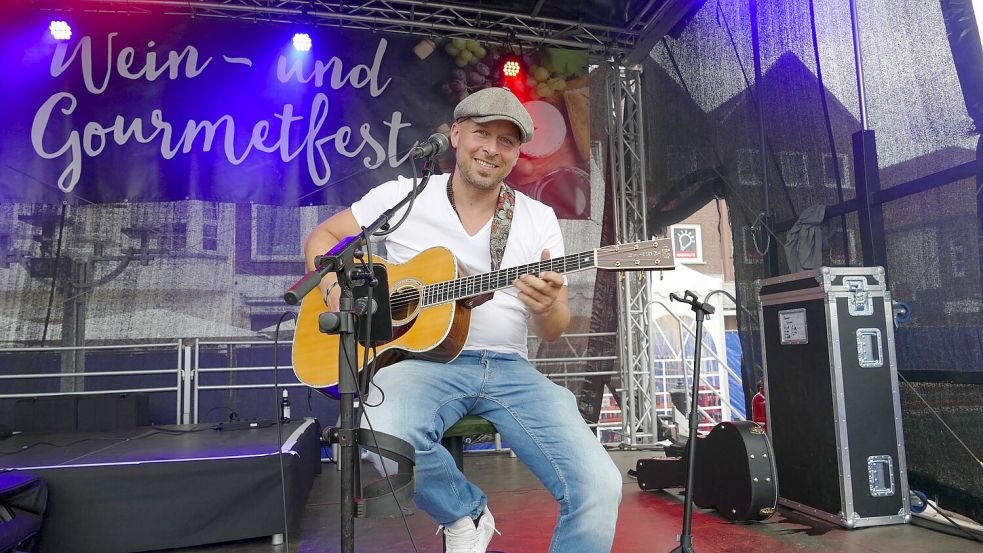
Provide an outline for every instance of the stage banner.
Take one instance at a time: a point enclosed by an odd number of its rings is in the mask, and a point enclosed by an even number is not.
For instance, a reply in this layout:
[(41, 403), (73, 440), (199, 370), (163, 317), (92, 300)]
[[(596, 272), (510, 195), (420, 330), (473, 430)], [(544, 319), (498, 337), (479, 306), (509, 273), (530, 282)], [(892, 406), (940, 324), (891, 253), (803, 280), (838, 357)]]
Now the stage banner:
[[(433, 132), (449, 130), (455, 103), (470, 91), (497, 84), (501, 59), (512, 50), (462, 39), (444, 40), (337, 29), (275, 25), (223, 19), (163, 16), (72, 14), (70, 39), (56, 42), (49, 31), (50, 13), (15, 12), (0, 24), (4, 65), (0, 77), (4, 97), (0, 120), (0, 182), (3, 201), (23, 203), (128, 202), (192, 200), (289, 206), (350, 204), (373, 185), (412, 172), (406, 152)], [(554, 206), (560, 219), (589, 218), (587, 59), (584, 53), (545, 49), (517, 52), (525, 65), (518, 91), (536, 121), (536, 139), (525, 146), (511, 181), (515, 187)], [(297, 31), (310, 36), (310, 51), (297, 51), (292, 40)], [(443, 170), (453, 169), (452, 153), (440, 160)]]

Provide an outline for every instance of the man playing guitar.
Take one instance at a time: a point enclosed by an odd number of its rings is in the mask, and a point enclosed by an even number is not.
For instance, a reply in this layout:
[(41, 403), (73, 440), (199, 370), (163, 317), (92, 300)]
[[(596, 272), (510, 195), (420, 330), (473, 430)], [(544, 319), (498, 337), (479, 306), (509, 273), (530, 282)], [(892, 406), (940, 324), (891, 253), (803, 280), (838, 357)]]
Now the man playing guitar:
[[(487, 301), (471, 309), (470, 331), (461, 353), (448, 364), (412, 358), (379, 369), (363, 407), (375, 430), (405, 439), (416, 449), (416, 504), (442, 526), (447, 552), (484, 553), (496, 530), (485, 493), (467, 479), (440, 443), (443, 433), (466, 414), (479, 415), (492, 423), (518, 456), (559, 502), (559, 513), (549, 551), (553, 553), (598, 553), (611, 551), (622, 487), (621, 474), (581, 416), (573, 393), (542, 375), (528, 360), (526, 340), (528, 328), (544, 340), (556, 340), (571, 322), (564, 277), (553, 271), (522, 275)], [(534, 127), (529, 113), (508, 89), (489, 87), (465, 98), (455, 108), (450, 140), (457, 153), (453, 174), (436, 176), (415, 200), (406, 222), (384, 238), (388, 260), (402, 264), (427, 249), (439, 246), (449, 249), (467, 273), (477, 274), (499, 269), (494, 260), (497, 240), (501, 268), (518, 266), (565, 254), (560, 228), (553, 209), (503, 184), (518, 160), (520, 146), (532, 139)], [(409, 193), (413, 180), (400, 178), (374, 188), (355, 204), (320, 224), (305, 241), (307, 269), (313, 270), (315, 256), (331, 249), (341, 238), (354, 235)], [(337, 309), (338, 291), (331, 288), (335, 275), (329, 274), (321, 283), (329, 309)], [(402, 210), (392, 220), (402, 219)]]

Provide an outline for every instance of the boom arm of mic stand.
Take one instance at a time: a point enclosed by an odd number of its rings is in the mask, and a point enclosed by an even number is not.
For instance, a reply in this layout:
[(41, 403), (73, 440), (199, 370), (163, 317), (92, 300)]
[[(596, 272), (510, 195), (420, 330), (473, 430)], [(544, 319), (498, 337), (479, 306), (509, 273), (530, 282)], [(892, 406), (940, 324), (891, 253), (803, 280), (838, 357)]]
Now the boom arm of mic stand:
[[(365, 242), (362, 233), (344, 238), (324, 255), (318, 257), (319, 262), (317, 267), (306, 274), (293, 285), (288, 290), (284, 295), (284, 301), (291, 305), (295, 305), (304, 297), (320, 284), (321, 280), (330, 272), (335, 272), (344, 268), (339, 266), (339, 259), (345, 259)], [(370, 225), (366, 229), (366, 233), (370, 235), (389, 223), (393, 215), (413, 198), (421, 193), (426, 186), (433, 172), (433, 164), (432, 159), (428, 159), (424, 166), (423, 175), (421, 181), (413, 191), (393, 207), (386, 211)]]

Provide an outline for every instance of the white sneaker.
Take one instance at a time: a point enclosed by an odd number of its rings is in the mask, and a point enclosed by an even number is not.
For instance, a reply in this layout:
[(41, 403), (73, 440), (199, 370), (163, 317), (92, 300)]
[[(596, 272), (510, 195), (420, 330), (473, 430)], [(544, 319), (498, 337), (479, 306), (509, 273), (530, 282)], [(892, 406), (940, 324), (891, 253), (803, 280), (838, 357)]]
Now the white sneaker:
[(444, 543), (444, 549), (446, 553), (485, 553), (488, 545), (495, 533), (502, 534), (496, 530), (494, 518), (486, 506), (476, 524), (474, 520), (469, 516), (462, 517), (448, 526), (440, 526), (437, 532), (443, 531)]

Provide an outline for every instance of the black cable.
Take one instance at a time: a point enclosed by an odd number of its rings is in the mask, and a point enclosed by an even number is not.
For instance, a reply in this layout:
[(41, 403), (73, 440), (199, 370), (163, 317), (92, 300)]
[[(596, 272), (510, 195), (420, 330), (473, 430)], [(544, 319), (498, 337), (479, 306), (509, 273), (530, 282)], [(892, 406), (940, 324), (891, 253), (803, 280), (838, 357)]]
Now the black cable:
[[(380, 395), (380, 399), (378, 404), (373, 405), (366, 402), (364, 406), (371, 407), (376, 407), (380, 405), (385, 402), (386, 395), (384, 390), (380, 387), (374, 382), (374, 371), (369, 380), (369, 386), (375, 387), (379, 391)], [(377, 347), (373, 343), (372, 347), (373, 353), (373, 363), (377, 363), (378, 357)], [(368, 388), (365, 393), (368, 394)]]
[[(329, 183), (297, 198), (298, 205), (301, 200), (334, 187), (348, 180), (368, 173), (374, 169), (366, 168), (346, 175), (335, 181)], [(385, 159), (391, 163), (397, 160), (402, 156), (409, 153), (412, 149), (418, 146), (420, 142), (415, 142), (413, 146)], [(415, 165), (411, 160), (410, 165), (413, 167), (415, 175)]]
[(224, 409), (228, 411), (230, 416), (236, 413), (235, 411), (229, 407), (224, 405), (220, 405), (214, 407), (210, 409), (205, 413), (204, 418), (207, 420), (212, 413), (220, 409)]
[[(758, 214), (744, 200), (741, 195), (729, 181), (717, 167), (720, 163), (719, 154), (718, 156), (714, 150), (713, 154), (717, 157), (716, 161), (708, 159), (701, 149), (696, 150), (702, 161), (709, 162), (708, 164), (713, 172), (717, 175), (724, 186), (728, 189), (729, 193), (726, 197), (735, 199), (749, 216)], [(779, 243), (781, 242), (774, 230), (768, 226), (766, 222), (762, 220), (761, 224), (762, 228)], [(678, 66), (674, 66), (678, 77), (683, 84), (684, 89), (687, 89), (684, 78), (679, 70)], [(663, 45), (671, 55), (671, 52), (668, 48), (668, 44), (663, 41)], [(746, 75), (744, 76), (748, 87), (751, 87)], [(793, 205), (792, 207), (793, 214), (795, 211)], [(753, 94), (749, 89), (748, 94)], [(738, 56), (738, 61), (740, 64), (740, 59)]]
[[(814, 0), (809, 0), (809, 6), (811, 30), (816, 67), (816, 73), (827, 136), (831, 152), (838, 202), (843, 205), (844, 199), (843, 184), (832, 126), (829, 111), (827, 98), (821, 66), (814, 5)], [(843, 238), (843, 249), (845, 257), (845, 265), (850, 267), (850, 255), (846, 221), (846, 213), (840, 215)]]
[(158, 427), (154, 427), (152, 432), (132, 438), (133, 440), (140, 439), (159, 434), (168, 435), (181, 435), (201, 432), (216, 429), (216, 427), (209, 426), (209, 427), (185, 430), (179, 429), (167, 429)]
[[(372, 327), (374, 288), (372, 283), (375, 279), (373, 257), (369, 248), (370, 238), (366, 229), (362, 227), (362, 234), (366, 247), (367, 263), (363, 258), (361, 262), (363, 269), (368, 276), (365, 316), (365, 333), (363, 350), (362, 373), (361, 381), (358, 381), (358, 392), (360, 400), (359, 407), (365, 399), (368, 386), (369, 374), (368, 366), (369, 360), (369, 349), (372, 343)], [(361, 320), (356, 316), (356, 344), (358, 340), (358, 331), (361, 327)], [(410, 213), (408, 208), (406, 214)]]
[(969, 531), (969, 530), (957, 523), (936, 506), (932, 501), (925, 501), (930, 506), (940, 515), (946, 520), (955, 528), (959, 530), (970, 539), (977, 541), (983, 542), (983, 538)]
[[(415, 201), (419, 177), (418, 178), (416, 163), (409, 163), (413, 171), (413, 179), (410, 200), (403, 213), (403, 215), (399, 221), (385, 230), (379, 229), (373, 235), (377, 237), (381, 237), (386, 236), (396, 231), (407, 219), (411, 211)], [(431, 163), (430, 158), (424, 163)], [(368, 251), (369, 245), (367, 242), (366, 248)]]
[(979, 467), (983, 468), (983, 462), (972, 450), (946, 422), (942, 417), (917, 390), (904, 376), (901, 371), (897, 371), (897, 375), (940, 422), (944, 428), (948, 431), (973, 459), (973, 460)]
[(281, 480), (281, 489), (285, 545), (288, 552), (290, 550), (285, 475), (282, 451), (282, 429), (283, 417), (280, 411), (280, 400), (278, 376), (279, 367), (278, 364), (278, 357), (279, 349), (278, 344), (280, 328), (283, 321), (289, 316), (293, 316), (296, 322), (296, 315), (292, 312), (286, 311), (281, 314), (278, 320), (275, 328), (274, 341), (274, 394), (275, 398), (274, 405), (274, 409), (276, 424), (277, 444), (276, 448), (279, 465)]
[(13, 451), (0, 451), (0, 456), (5, 456), (14, 455), (42, 445), (58, 448), (68, 447), (80, 443), (91, 441), (118, 441), (120, 438), (85, 438), (62, 444), (41, 441), (30, 444)]
[[(764, 118), (759, 108), (755, 93), (752, 87), (746, 70), (740, 57), (734, 37), (726, 17), (718, 2), (717, 7), (717, 15), (718, 21), (723, 20), (724, 26), (729, 38), (737, 61), (746, 85), (745, 90), (750, 97), (752, 105), (759, 119)], [(773, 148), (770, 141), (766, 139), (764, 144), (761, 145), (762, 149), (766, 147), (774, 165), (789, 207), (792, 212), (793, 216), (797, 218), (797, 213), (789, 192), (788, 187)], [(762, 170), (767, 170), (763, 166)], [(765, 186), (764, 181), (763, 177), (763, 186)], [(762, 83), (756, 83), (760, 86)]]
[(59, 268), (63, 234), (64, 227), (66, 218), (67, 202), (63, 202), (61, 210), (59, 228), (56, 251), (52, 267), (52, 280), (50, 289), (41, 342), (41, 346), (44, 347), (46, 343), (47, 332), (49, 327)]
[(124, 441), (137, 440), (160, 434), (165, 435), (180, 435), (205, 431), (213, 429), (210, 427), (187, 430), (167, 429), (153, 426), (153, 430), (137, 436), (121, 438), (112, 438), (94, 437), (84, 438), (66, 443), (62, 444), (44, 441), (36, 442), (22, 447), (14, 451), (0, 451), (0, 456), (5, 456), (14, 455), (41, 445), (58, 448), (62, 448), (90, 441)]
[[(366, 398), (360, 396), (360, 405), (361, 415), (366, 421), (376, 449), (376, 453), (379, 457), (384, 477), (389, 486), (394, 501), (400, 513), (403, 523), (412, 545), (414, 552), (419, 553), (412, 533), (409, 528), (406, 515), (400, 503), (394, 488), (385, 463), (386, 459), (382, 454), (378, 447), (378, 440), (373, 426), (367, 412), (361, 406)], [(346, 350), (345, 340), (340, 340), (339, 343), (342, 350), (342, 356), (346, 361), (346, 365), (351, 374), (353, 381), (357, 382), (356, 368), (352, 366), (349, 356)]]

